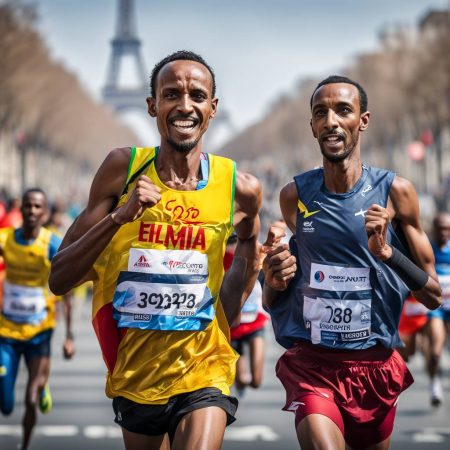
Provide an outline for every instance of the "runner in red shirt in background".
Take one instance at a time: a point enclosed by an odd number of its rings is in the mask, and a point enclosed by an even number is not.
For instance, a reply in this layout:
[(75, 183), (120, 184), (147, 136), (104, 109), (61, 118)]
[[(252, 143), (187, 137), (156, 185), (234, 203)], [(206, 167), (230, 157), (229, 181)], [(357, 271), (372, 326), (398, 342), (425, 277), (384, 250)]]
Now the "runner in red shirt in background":
[(417, 337), (423, 333), (428, 321), (428, 317), (427, 315), (429, 311), (424, 305), (419, 302), (411, 295), (405, 299), (399, 324), (399, 332), (400, 338), (405, 346), (397, 349), (405, 361), (408, 361), (410, 357), (414, 355), (416, 351), (417, 341)]

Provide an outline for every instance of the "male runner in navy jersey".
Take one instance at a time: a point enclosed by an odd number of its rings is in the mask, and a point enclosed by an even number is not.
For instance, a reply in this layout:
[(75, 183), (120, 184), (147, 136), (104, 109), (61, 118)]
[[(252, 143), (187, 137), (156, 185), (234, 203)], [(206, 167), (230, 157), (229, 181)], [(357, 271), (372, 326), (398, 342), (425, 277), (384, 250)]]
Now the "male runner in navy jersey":
[(286, 389), (287, 396), (285, 410), (295, 412), (297, 436), (302, 449), (360, 449), (383, 450), (388, 448), (399, 394), (414, 381), (398, 353), (393, 349), (400, 344), (397, 329), (403, 301), (409, 291), (431, 310), (439, 307), (441, 292), (434, 267), (433, 250), (420, 224), (417, 194), (411, 183), (389, 171), (363, 166), (360, 156), (360, 137), (370, 124), (366, 93), (359, 84), (345, 77), (332, 76), (319, 83), (311, 97), (311, 128), (323, 155), (323, 167), (297, 176), (281, 190), (280, 203), (284, 219), (295, 236), (290, 255), (288, 245), (281, 245), (267, 255), (263, 265), (265, 274), (264, 302), (271, 315), (277, 339), (289, 349), (277, 363), (277, 374)]

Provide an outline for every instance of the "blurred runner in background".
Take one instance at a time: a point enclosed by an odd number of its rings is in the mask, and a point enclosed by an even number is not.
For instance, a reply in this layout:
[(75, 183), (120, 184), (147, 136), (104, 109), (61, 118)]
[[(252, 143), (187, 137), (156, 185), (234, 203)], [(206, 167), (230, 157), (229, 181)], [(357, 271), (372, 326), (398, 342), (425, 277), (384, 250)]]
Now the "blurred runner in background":
[[(48, 413), (52, 408), (52, 399), (47, 381), (50, 373), (50, 347), (53, 330), (55, 326), (55, 296), (48, 290), (48, 279), (51, 261), (56, 253), (61, 242), (59, 237), (42, 226), (48, 215), (46, 194), (39, 188), (27, 190), (23, 195), (21, 210), (23, 217), (23, 226), (19, 228), (8, 228), (0, 229), (0, 254), (5, 258), (6, 274), (3, 289), (3, 303), (0, 318), (0, 410), (5, 416), (12, 412), (15, 402), (14, 389), (21, 357), (23, 354), (28, 372), (28, 379), (25, 396), (25, 410), (23, 420), (23, 433), (21, 449), (26, 450), (29, 445), (31, 434), (37, 419), (37, 406), (44, 413)], [(75, 351), (71, 323), (71, 304), (68, 299), (65, 309), (66, 338), (63, 345), (64, 358), (71, 358)]]
[(400, 338), (404, 345), (396, 349), (407, 363), (412, 355), (413, 356), (416, 352), (418, 346), (422, 351), (423, 348), (428, 320), (428, 312), (431, 311), (421, 303), (416, 300), (412, 295), (409, 295), (404, 302), (398, 329)]
[[(246, 301), (241, 311), (240, 319), (230, 327), (231, 343), (232, 346), (240, 356), (236, 364), (236, 374), (234, 386), (239, 397), (243, 396), (247, 386), (254, 388), (260, 387), (263, 377), (265, 354), (264, 331), (267, 320), (267, 316), (262, 307), (262, 271), (250, 295)], [(234, 233), (228, 240), (224, 260), (224, 266), (226, 272), (231, 265), (237, 241), (237, 237)]]
[(432, 245), (435, 258), (435, 265), (442, 291), (442, 306), (439, 308), (428, 313), (429, 321), (427, 325), (428, 345), (424, 347), (426, 350), (427, 371), (430, 379), (429, 387), (430, 393), (430, 401), (433, 406), (440, 406), (444, 399), (443, 389), (440, 374), (440, 362), (447, 336), (450, 331), (450, 225), (450, 214), (443, 212), (439, 212), (435, 217), (433, 221), (432, 240)]

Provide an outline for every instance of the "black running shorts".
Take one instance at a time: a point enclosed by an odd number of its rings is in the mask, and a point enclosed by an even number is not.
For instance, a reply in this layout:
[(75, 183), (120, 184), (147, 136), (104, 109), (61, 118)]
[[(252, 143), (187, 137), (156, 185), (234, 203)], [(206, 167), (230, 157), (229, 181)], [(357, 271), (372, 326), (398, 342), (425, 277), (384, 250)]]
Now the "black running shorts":
[(184, 415), (192, 411), (203, 408), (214, 406), (222, 408), (227, 413), (227, 426), (235, 421), (235, 415), (238, 405), (238, 400), (234, 397), (223, 395), (219, 389), (215, 388), (204, 388), (195, 391), (174, 396), (169, 399), (168, 403), (161, 405), (140, 404), (123, 397), (118, 397), (114, 398), (112, 403), (115, 414), (115, 422), (122, 427), (130, 432), (148, 435), (155, 436), (168, 433), (172, 442), (178, 424)]

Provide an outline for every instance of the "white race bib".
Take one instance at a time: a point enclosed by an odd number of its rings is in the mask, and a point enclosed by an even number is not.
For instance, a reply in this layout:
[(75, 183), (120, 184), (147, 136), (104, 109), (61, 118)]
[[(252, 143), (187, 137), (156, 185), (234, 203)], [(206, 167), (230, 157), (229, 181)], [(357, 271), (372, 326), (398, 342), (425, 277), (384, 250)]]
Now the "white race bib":
[(439, 282), (441, 286), (442, 292), (442, 306), (441, 308), (445, 310), (450, 310), (450, 275), (438, 275)]
[[(170, 250), (138, 249), (132, 248), (129, 253), (128, 270), (120, 274), (114, 295), (113, 303), (119, 326), (147, 328), (152, 329), (171, 329), (175, 327), (183, 330), (180, 319), (204, 319), (212, 320), (214, 312), (210, 295), (206, 295), (208, 275), (208, 256), (197, 251), (185, 250)], [(190, 324), (186, 323), (187, 330)]]
[(358, 268), (312, 263), (311, 265), (310, 280), (310, 287), (317, 289), (333, 291), (344, 291), (351, 292), (367, 290), (371, 290), (370, 277), (369, 278), (370, 268)]
[(240, 323), (250, 323), (255, 321), (258, 316), (259, 311), (262, 309), (262, 288), (260, 283), (257, 280), (251, 293), (248, 298), (244, 304), (241, 313), (241, 318)]
[(13, 321), (19, 323), (33, 323), (41, 321), (46, 317), (46, 302), (44, 290), (42, 287), (30, 287), (13, 284), (5, 281), (4, 283), (3, 312), (4, 316)]
[(202, 301), (206, 285), (206, 283), (192, 284), (172, 284), (168, 285), (164, 284), (132, 281), (125, 281), (117, 285), (116, 291), (116, 295), (124, 295), (126, 300), (125, 306), (115, 306), (118, 311), (130, 313), (138, 316), (143, 314), (148, 315), (171, 315), (179, 317), (187, 317), (195, 315), (198, 305)]
[(315, 344), (335, 342), (348, 342), (366, 340), (369, 338), (371, 326), (371, 299), (347, 300), (338, 299), (312, 298), (304, 296), (304, 302), (303, 311), (306, 328), (310, 330), (312, 343)]

